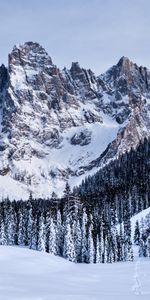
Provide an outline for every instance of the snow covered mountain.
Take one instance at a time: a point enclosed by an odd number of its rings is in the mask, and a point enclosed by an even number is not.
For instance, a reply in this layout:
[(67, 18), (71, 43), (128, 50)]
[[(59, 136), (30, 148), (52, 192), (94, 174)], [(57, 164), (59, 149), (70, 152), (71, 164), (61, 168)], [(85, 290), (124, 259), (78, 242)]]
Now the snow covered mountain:
[(73, 63), (70, 70), (64, 69), (60, 70), (53, 64), (52, 60), (45, 50), (37, 43), (29, 42), (22, 45), (15, 46), (9, 57), (8, 68), (2, 65), (0, 69), (0, 116), (1, 120), (0, 137), (0, 192), (2, 196), (8, 196), (12, 199), (27, 198), (30, 192), (35, 196), (48, 197), (54, 191), (58, 194), (62, 194), (67, 179), (72, 186), (78, 184), (86, 176), (94, 173), (101, 167), (119, 154), (136, 147), (141, 139), (150, 135), (150, 72), (146, 68), (140, 67), (133, 63), (126, 57), (122, 57), (119, 62), (105, 73), (97, 77), (92, 71), (81, 68), (78, 63)]

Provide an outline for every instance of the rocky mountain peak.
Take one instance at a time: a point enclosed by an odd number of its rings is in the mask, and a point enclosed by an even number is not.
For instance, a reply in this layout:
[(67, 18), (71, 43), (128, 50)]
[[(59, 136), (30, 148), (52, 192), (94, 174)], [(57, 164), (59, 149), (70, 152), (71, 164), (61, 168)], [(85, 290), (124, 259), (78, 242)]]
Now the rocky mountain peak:
[(140, 66), (139, 66), (135, 63), (134, 63), (130, 60), (129, 59), (129, 58), (123, 56), (119, 61), (116, 66), (118, 69), (118, 75), (126, 77), (127, 80), (132, 80), (133, 76), (134, 78), (139, 76), (140, 78), (142, 71), (144, 76), (144, 72), (148, 72), (147, 68)]
[(135, 72), (138, 68), (138, 66), (131, 61), (130, 60), (128, 57), (122, 56), (124, 57), (121, 57), (117, 64), (112, 67), (105, 73), (101, 76), (108, 82), (110, 82), (110, 81), (114, 83), (116, 81), (122, 76), (125, 78), (127, 78), (131, 76), (131, 74), (135, 73)]
[(37, 68), (41, 68), (45, 67), (52, 66), (52, 60), (51, 58), (43, 47), (37, 43), (31, 42), (26, 42), (26, 43), (14, 46), (13, 50), (12, 51), (9, 55), (9, 59), (8, 63), (10, 67), (12, 65), (14, 66), (31, 67), (35, 69)]
[(73, 77), (74, 74), (82, 72), (82, 68), (80, 66), (79, 62), (72, 62), (71, 68), (70, 71)]
[(71, 75), (74, 80), (78, 79), (82, 81), (85, 81), (86, 77), (85, 79), (85, 73), (83, 69), (84, 68), (81, 68), (78, 62), (72, 62), (72, 63), (70, 71)]
[(128, 57), (124, 56), (122, 56), (119, 60), (117, 64), (117, 65), (121, 67), (126, 67), (124, 66), (128, 67), (132, 64), (134, 63), (131, 61), (130, 60)]
[(136, 64), (129, 60), (129, 58), (123, 56), (119, 61), (117, 64), (112, 67), (105, 73), (100, 76), (100, 80), (101, 79), (108, 84), (111, 89), (113, 88), (114, 89), (123, 96), (125, 96), (131, 94), (135, 96), (136, 95), (140, 93), (148, 97), (150, 96), (150, 88), (149, 90), (150, 82), (150, 73), (148, 69), (144, 67), (140, 67)]
[[(72, 186), (80, 182), (82, 178), (89, 175), (88, 171), (96, 172), (97, 168), (101, 167), (116, 155), (130, 150), (131, 146), (136, 146), (143, 137), (149, 136), (150, 128), (149, 123), (150, 73), (146, 68), (137, 66), (126, 57), (122, 57), (116, 65), (111, 68), (103, 75), (96, 77), (92, 71), (82, 68), (78, 62), (73, 62), (70, 70), (65, 68), (61, 70), (53, 64), (51, 58), (42, 46), (37, 43), (27, 42), (21, 45), (15, 46), (9, 56), (9, 62), (8, 71), (4, 66), (0, 66), (0, 116), (1, 120), (0, 145), (0, 192), (2, 186), (6, 186), (2, 189), (7, 192), (7, 177), (10, 186), (8, 195), (13, 197), (16, 190), (20, 186), (20, 195), (25, 198), (30, 191), (39, 196), (49, 196), (51, 192), (62, 193), (67, 179)], [(11, 186), (16, 187), (11, 192)]]

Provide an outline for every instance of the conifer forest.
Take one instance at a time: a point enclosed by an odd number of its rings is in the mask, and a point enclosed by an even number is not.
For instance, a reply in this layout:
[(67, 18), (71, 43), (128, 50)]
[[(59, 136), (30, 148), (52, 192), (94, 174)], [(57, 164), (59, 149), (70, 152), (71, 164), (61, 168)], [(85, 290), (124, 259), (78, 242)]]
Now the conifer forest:
[[(117, 159), (112, 161), (94, 175), (85, 179), (82, 184), (71, 191), (69, 184), (67, 182), (63, 197), (59, 199), (54, 192), (50, 199), (33, 199), (32, 193), (27, 201), (11, 201), (7, 198), (0, 201), (0, 245), (17, 245), (26, 246), (32, 249), (43, 251), (56, 255), (61, 256), (73, 262), (84, 263), (109, 263), (121, 261), (130, 261), (134, 260), (133, 253), (133, 243), (131, 237), (131, 217), (150, 206), (150, 140), (145, 138), (136, 149), (117, 157)], [(136, 222), (134, 237), (134, 243), (139, 246), (139, 256), (150, 256), (150, 214), (140, 223)]]

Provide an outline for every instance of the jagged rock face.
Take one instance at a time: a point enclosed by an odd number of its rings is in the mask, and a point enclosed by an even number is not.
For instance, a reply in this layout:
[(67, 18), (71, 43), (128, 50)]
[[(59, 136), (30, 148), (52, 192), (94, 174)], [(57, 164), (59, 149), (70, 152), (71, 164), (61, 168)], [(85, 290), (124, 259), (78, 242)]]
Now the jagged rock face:
[(112, 113), (116, 118), (117, 122), (122, 123), (124, 122), (134, 108), (139, 107), (143, 107), (143, 98), (148, 99), (150, 98), (150, 72), (144, 67), (139, 67), (135, 64), (125, 57), (123, 57), (119, 60), (118, 64), (109, 69), (106, 73), (101, 75), (98, 80), (103, 80), (107, 86), (107, 94), (109, 91), (111, 95), (109, 103), (107, 104)]
[[(1, 65), (0, 70), (0, 106), (1, 122), (0, 145), (0, 181), (3, 185), (2, 194), (17, 198), (16, 189), (19, 197), (25, 198), (30, 191), (37, 196), (49, 196), (53, 190), (57, 193), (62, 192), (67, 179), (73, 185), (81, 181), (87, 175), (97, 171), (97, 168), (101, 167), (116, 155), (136, 146), (142, 138), (149, 135), (150, 129), (149, 113), (150, 109), (150, 73), (147, 69), (134, 64), (127, 58), (123, 57), (116, 65), (100, 76), (96, 77), (92, 71), (81, 68), (78, 63), (72, 63), (70, 71), (65, 68), (61, 71), (53, 64), (52, 60), (45, 50), (38, 43), (28, 42), (23, 45), (15, 46), (12, 52), (9, 56), (8, 69)], [(6, 191), (8, 184), (14, 187)]]
[[(109, 69), (105, 74), (101, 75), (101, 76), (110, 87), (115, 88), (115, 92), (118, 92), (120, 95), (120, 97), (124, 95), (124, 96), (130, 93), (132, 95), (136, 94), (137, 96), (138, 92), (149, 96), (150, 75), (150, 73), (146, 68), (142, 67), (139, 67), (128, 59), (129, 58), (123, 57), (119, 60), (118, 64)], [(118, 100), (120, 99), (118, 96)]]

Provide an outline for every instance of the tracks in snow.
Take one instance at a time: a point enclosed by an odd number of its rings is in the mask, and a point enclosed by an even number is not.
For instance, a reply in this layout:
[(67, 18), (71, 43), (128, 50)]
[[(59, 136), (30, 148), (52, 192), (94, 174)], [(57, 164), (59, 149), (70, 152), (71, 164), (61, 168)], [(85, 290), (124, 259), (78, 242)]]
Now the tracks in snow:
[(134, 273), (133, 277), (134, 283), (132, 289), (132, 290), (135, 295), (140, 295), (144, 294), (142, 292), (142, 287), (140, 277), (140, 273), (141, 259), (138, 255), (137, 246), (134, 250), (135, 263), (133, 264), (135, 264), (134, 269)]
[(132, 288), (132, 292), (133, 291), (135, 295), (141, 295), (142, 293), (142, 288), (139, 274), (140, 264), (140, 258), (138, 259), (137, 260), (135, 264), (134, 271), (134, 284)]

